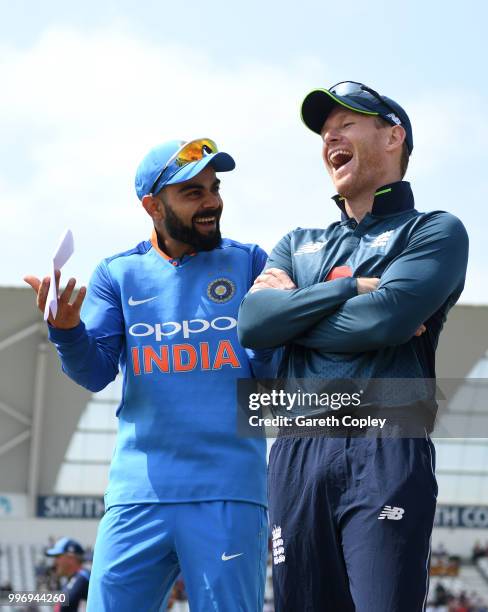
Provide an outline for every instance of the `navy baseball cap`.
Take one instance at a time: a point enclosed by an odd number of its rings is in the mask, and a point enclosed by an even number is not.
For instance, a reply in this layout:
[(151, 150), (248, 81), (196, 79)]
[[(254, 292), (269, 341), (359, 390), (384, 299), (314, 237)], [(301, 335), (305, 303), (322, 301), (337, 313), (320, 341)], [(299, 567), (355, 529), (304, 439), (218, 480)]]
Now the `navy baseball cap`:
[(138, 166), (135, 179), (135, 187), (137, 195), (140, 200), (146, 195), (151, 194), (155, 195), (167, 185), (174, 184), (189, 180), (198, 174), (210, 163), (217, 173), (235, 169), (235, 161), (229, 154), (219, 151), (214, 141), (204, 138), (189, 141), (174, 140), (166, 142), (151, 149)]
[(338, 105), (359, 113), (372, 116), (379, 116), (392, 125), (400, 125), (406, 130), (406, 141), (409, 153), (413, 151), (413, 138), (412, 127), (408, 116), (404, 109), (395, 101), (378, 93), (364, 84), (352, 81), (344, 81), (333, 86), (328, 89), (317, 89), (310, 92), (302, 102), (301, 117), (306, 126), (313, 131), (320, 134), (325, 121), (332, 110)]
[(65, 537), (63, 537), (56, 542), (53, 547), (45, 551), (45, 555), (52, 557), (70, 553), (76, 555), (83, 556), (85, 552), (84, 548), (75, 540)]

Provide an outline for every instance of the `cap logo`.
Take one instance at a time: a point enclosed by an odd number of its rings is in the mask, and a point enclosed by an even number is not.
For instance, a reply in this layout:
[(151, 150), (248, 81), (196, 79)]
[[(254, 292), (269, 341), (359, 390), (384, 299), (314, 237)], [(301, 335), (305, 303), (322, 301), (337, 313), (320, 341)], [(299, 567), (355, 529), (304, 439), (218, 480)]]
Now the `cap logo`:
[(401, 125), (401, 121), (398, 116), (393, 113), (390, 113), (385, 116), (389, 118), (397, 125)]

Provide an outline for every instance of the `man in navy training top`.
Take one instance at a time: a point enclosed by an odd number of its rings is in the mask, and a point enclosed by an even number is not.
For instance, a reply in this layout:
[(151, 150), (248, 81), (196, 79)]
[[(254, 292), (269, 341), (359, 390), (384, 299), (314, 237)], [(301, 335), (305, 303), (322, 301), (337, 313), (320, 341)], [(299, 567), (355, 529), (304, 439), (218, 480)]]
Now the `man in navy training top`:
[(61, 590), (66, 596), (66, 603), (57, 603), (54, 607), (54, 612), (77, 612), (79, 608), (80, 603), (87, 600), (87, 596), (90, 576), (90, 572), (83, 567), (83, 563), (85, 551), (81, 545), (75, 540), (65, 537), (63, 537), (56, 542), (53, 547), (45, 551), (45, 555), (54, 558), (55, 570), (58, 577), (66, 579), (66, 583)]
[[(265, 441), (236, 436), (235, 379), (253, 376), (272, 376), (273, 351), (256, 352), (243, 349), (237, 339), (237, 306), (265, 265), (266, 255), (258, 246), (221, 238), (219, 222), (223, 206), (217, 172), (231, 171), (236, 163), (207, 138), (188, 142), (170, 141), (152, 149), (137, 168), (135, 190), (154, 226), (152, 237), (127, 251), (103, 260), (94, 272), (87, 291), (83, 286), (72, 301), (75, 279), (70, 279), (60, 295), (57, 317), (49, 320), (49, 337), (56, 346), (65, 372), (75, 381), (96, 393), (116, 377), (120, 365), (123, 378), (123, 393), (118, 412), (118, 434), (105, 498), (106, 512), (101, 521), (95, 547), (88, 605), (90, 612), (147, 610), (158, 611), (181, 570), (192, 611), (229, 610), (258, 611), (262, 609), (267, 550), (266, 481)], [(44, 309), (50, 279), (25, 278), (37, 293), (38, 308)]]
[[(397, 394), (408, 418), (419, 405), (415, 389), (422, 387), (422, 379), (435, 379), (435, 350), (447, 313), (463, 291), (469, 242), (461, 221), (444, 211), (422, 212), (415, 210), (410, 183), (402, 181), (413, 146), (412, 127), (402, 106), (360, 83), (348, 82), (310, 92), (302, 103), (302, 121), (322, 138), (322, 158), (338, 194), (333, 198), (341, 213), (341, 220), (324, 229), (295, 229), (281, 240), (270, 255), (265, 270), (243, 302), (239, 316), (239, 333), (242, 344), (254, 349), (287, 345), (279, 376), (285, 378), (362, 379), (414, 379), (410, 385), (390, 386), (390, 398), (376, 406), (392, 414)], [(433, 449), (427, 411), (421, 437), (381, 437), (379, 430), (367, 437), (328, 437), (312, 432), (299, 436), (300, 427), (284, 428), (271, 450), (269, 473), (270, 521), (276, 548), (273, 571), (276, 612), (316, 610), (335, 612), (418, 612), (424, 608), (427, 595), (430, 541), (437, 494)], [(425, 397), (426, 408), (433, 398)]]

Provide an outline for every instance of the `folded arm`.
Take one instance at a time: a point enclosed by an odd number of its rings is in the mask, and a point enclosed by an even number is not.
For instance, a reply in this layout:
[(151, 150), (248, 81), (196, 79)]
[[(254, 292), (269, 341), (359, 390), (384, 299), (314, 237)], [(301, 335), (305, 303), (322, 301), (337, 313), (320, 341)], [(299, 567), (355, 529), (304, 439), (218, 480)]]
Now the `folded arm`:
[[(277, 374), (283, 352), (282, 350), (268, 347), (258, 347), (254, 348), (246, 347), (246, 353), (248, 357), (252, 373), (255, 378), (274, 378)], [(258, 246), (253, 252), (252, 261), (252, 265), (250, 269), (249, 287), (252, 287), (262, 272), (268, 258), (266, 252)]]
[(468, 239), (465, 228), (457, 218), (447, 213), (435, 213), (420, 222), (414, 230), (406, 248), (389, 266), (382, 275), (379, 287), (376, 291), (349, 299), (337, 311), (321, 320), (294, 342), (303, 346), (330, 352), (361, 352), (405, 343), (415, 334), (416, 330), (448, 300), (456, 301), (463, 288), (468, 256)]
[[(308, 287), (297, 289), (291, 280), (293, 274), (290, 250), (290, 239), (289, 234), (281, 240), (270, 255), (266, 268), (271, 273), (272, 269), (285, 272), (283, 276), (289, 279), (280, 282), (279, 275), (270, 274), (269, 284), (265, 285), (258, 276), (254, 289), (247, 294), (240, 307), (238, 321), (238, 332), (240, 341), (243, 346), (258, 349), (281, 346), (299, 336), (329, 313), (334, 311), (344, 302), (357, 294), (357, 283), (355, 278), (342, 278), (327, 282), (322, 282)], [(275, 288), (260, 288), (260, 284), (266, 286)]]

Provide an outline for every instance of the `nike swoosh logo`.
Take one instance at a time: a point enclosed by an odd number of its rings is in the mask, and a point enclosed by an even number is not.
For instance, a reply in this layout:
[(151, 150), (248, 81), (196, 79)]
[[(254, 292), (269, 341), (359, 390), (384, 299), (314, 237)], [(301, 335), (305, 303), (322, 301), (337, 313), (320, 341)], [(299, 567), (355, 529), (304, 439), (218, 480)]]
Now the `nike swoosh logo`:
[(221, 557), (222, 561), (227, 561), (243, 555), (245, 553), (240, 553), (232, 555), (228, 555), (228, 557), (225, 552), (224, 552)]
[(134, 300), (131, 295), (128, 300), (129, 307), (130, 306), (136, 306), (141, 304), (146, 303), (153, 300), (157, 298), (159, 296), (156, 296), (149, 298), (141, 300)]

